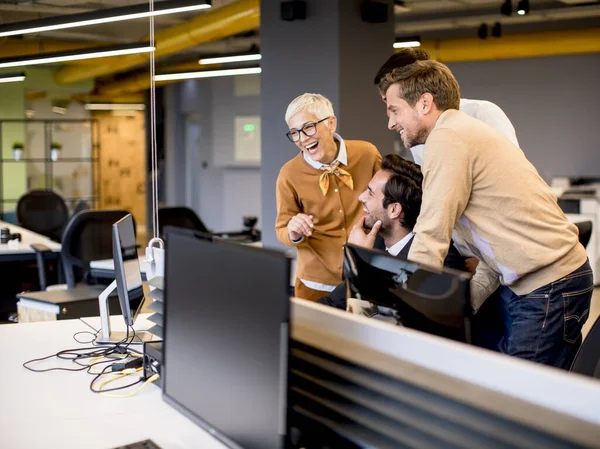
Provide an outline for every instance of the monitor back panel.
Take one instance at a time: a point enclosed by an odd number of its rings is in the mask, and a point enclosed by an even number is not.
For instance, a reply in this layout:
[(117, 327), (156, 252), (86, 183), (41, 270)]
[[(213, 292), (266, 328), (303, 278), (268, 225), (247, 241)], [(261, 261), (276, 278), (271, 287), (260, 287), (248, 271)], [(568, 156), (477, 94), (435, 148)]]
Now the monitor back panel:
[(164, 394), (167, 401), (228, 443), (234, 442), (246, 449), (272, 449), (282, 447), (285, 433), (287, 372), (288, 368), (289, 308), (288, 284), (289, 276), (289, 260), (282, 254), (235, 244), (206, 242), (191, 233), (169, 233), (166, 257), (165, 326), (165, 375)]

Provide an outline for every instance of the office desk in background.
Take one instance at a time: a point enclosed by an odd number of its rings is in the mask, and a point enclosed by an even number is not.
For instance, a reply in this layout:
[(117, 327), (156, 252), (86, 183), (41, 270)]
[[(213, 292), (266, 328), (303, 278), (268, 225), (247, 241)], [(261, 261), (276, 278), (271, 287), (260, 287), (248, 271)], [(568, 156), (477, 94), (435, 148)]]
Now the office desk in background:
[(9, 228), (11, 234), (20, 233), (22, 237), (21, 242), (15, 243), (0, 244), (0, 261), (7, 261), (7, 262), (35, 260), (35, 252), (31, 248), (31, 244), (42, 244), (48, 247), (57, 258), (61, 250), (61, 245), (44, 236), (15, 225), (0, 221), (0, 228)]
[[(80, 320), (0, 325), (0, 352), (3, 362), (0, 390), (0, 434), (3, 448), (20, 449), (38, 448), (87, 449), (108, 449), (147, 439), (151, 439), (163, 449), (225, 449), (225, 446), (163, 401), (161, 389), (153, 385), (149, 385), (137, 395), (131, 398), (112, 398), (93, 393), (88, 388), (93, 377), (85, 372), (73, 372), (59, 371), (43, 373), (30, 372), (21, 366), (27, 360), (53, 354), (63, 349), (90, 346), (76, 343), (72, 337), (75, 332), (93, 330)], [(36, 364), (37, 368), (60, 366), (72, 368), (74, 364), (69, 361), (53, 359)], [(115, 316), (111, 324), (115, 330), (124, 330), (122, 316)], [(143, 318), (136, 323), (136, 330), (148, 327)], [(97, 328), (99, 317), (84, 319)], [(90, 335), (82, 334), (77, 337), (85, 342)], [(117, 393), (127, 393), (139, 386)]]
[[(92, 261), (90, 264), (90, 273), (92, 277), (107, 279), (114, 279), (114, 261), (111, 259)], [(295, 258), (291, 260), (290, 277), (290, 286), (294, 286), (296, 276), (297, 262)], [(142, 275), (145, 280), (146, 266), (145, 256), (139, 256), (138, 258)], [(262, 247), (260, 245), (254, 244), (250, 246)]]

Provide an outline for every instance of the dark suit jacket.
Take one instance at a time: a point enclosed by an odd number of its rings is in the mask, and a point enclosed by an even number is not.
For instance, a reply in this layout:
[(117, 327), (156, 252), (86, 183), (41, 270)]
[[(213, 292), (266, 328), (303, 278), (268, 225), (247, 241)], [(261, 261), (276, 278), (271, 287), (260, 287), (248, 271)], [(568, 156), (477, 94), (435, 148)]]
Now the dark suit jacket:
[[(340, 309), (346, 310), (347, 303), (346, 296), (346, 283), (342, 282), (328, 295), (317, 301), (318, 303), (328, 305)], [(465, 259), (451, 243), (448, 253), (444, 262), (444, 266), (462, 271), (466, 271), (466, 269), (464, 261)], [(413, 240), (411, 239), (398, 254), (396, 257), (406, 260)], [(375, 249), (385, 249), (381, 239), (375, 242)]]

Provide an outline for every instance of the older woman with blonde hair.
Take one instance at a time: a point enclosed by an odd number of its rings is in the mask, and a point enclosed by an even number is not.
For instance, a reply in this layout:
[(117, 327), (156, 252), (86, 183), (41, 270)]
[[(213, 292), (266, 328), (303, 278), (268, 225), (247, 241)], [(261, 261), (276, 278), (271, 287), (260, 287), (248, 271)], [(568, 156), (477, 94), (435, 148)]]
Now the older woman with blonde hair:
[(363, 216), (363, 206), (357, 199), (358, 194), (367, 188), (368, 183), (381, 164), (381, 156), (375, 146), (365, 141), (345, 140), (336, 133), (337, 122), (331, 102), (322, 95), (306, 93), (294, 99), (289, 105), (284, 116), (289, 128), (287, 136), (301, 151), (283, 166), (278, 176), (276, 189), (277, 207), (276, 231), (278, 238), (283, 244), (297, 248), (298, 269), (294, 295), (314, 302), (333, 290), (342, 281), (343, 247), (353, 226)]

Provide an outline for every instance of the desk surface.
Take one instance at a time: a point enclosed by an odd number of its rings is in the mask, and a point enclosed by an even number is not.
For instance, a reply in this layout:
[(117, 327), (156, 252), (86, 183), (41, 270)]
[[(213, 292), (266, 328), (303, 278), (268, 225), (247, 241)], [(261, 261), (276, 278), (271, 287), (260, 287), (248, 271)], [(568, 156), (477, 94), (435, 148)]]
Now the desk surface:
[[(125, 399), (105, 397), (91, 392), (89, 386), (92, 376), (84, 372), (72, 372), (58, 371), (43, 373), (30, 372), (21, 366), (24, 361), (52, 354), (62, 349), (84, 347), (74, 341), (72, 336), (75, 332), (91, 330), (82, 320), (0, 325), (0, 352), (3, 360), (0, 387), (0, 433), (3, 447), (16, 449), (46, 447), (68, 449), (108, 449), (146, 439), (151, 439), (163, 449), (225, 449), (225, 446), (184, 416), (162, 401), (160, 389), (153, 385), (149, 385), (134, 397)], [(54, 360), (39, 363), (36, 367), (73, 366), (71, 362)], [(114, 329), (124, 328), (121, 317), (114, 317)], [(93, 324), (98, 318), (85, 319)], [(84, 335), (77, 336), (84, 341), (88, 336)]]
[[(90, 262), (90, 268), (93, 270), (100, 270), (108, 272), (114, 273), (114, 259), (104, 259), (102, 260), (96, 260)], [(138, 258), (140, 266), (141, 273), (146, 273), (146, 265), (145, 256), (139, 256)]]
[(46, 237), (18, 226), (1, 221), (0, 222), (0, 228), (9, 228), (11, 234), (20, 233), (22, 237), (22, 241), (18, 243), (4, 244), (0, 244), (0, 255), (7, 255), (30, 254), (34, 253), (30, 246), (31, 244), (38, 243), (45, 245), (50, 248), (54, 252), (60, 252), (61, 248), (60, 244), (53, 241)]

